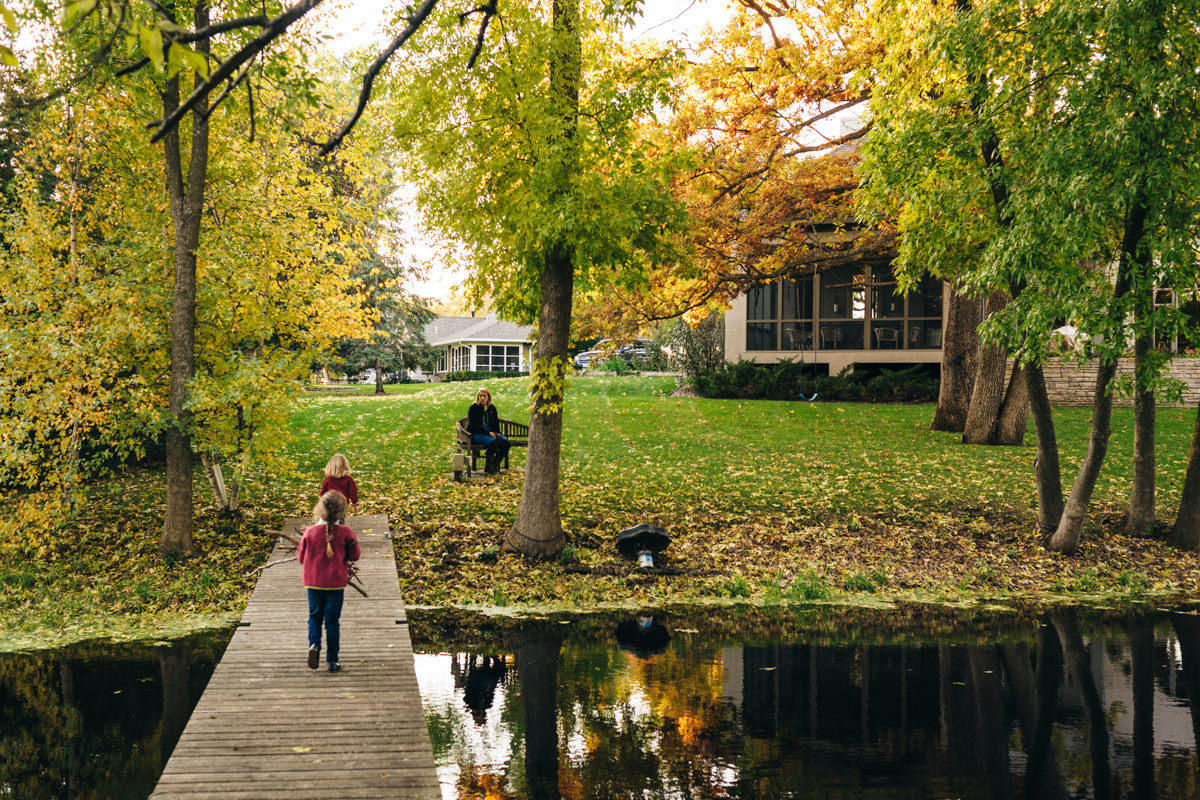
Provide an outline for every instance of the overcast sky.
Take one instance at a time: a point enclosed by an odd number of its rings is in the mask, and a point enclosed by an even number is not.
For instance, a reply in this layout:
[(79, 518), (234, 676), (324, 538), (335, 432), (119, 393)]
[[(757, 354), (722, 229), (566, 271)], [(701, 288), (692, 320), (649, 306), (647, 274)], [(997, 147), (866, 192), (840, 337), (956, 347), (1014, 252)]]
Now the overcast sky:
[[(728, 17), (730, 12), (727, 0), (644, 0), (643, 15), (629, 35), (635, 39), (648, 37), (666, 41), (671, 40), (684, 47), (697, 42), (706, 25), (720, 26)], [(384, 29), (384, 22), (392, 17), (396, 3), (382, 0), (337, 0), (319, 7), (320, 17), (316, 21), (321, 30), (337, 35), (329, 44), (334, 49), (343, 52), (373, 43), (381, 49), (391, 37)], [(417, 241), (409, 246), (406, 255), (426, 265), (428, 274), (425, 279), (412, 282), (408, 287), (418, 295), (434, 299), (447, 299), (452, 288), (466, 277), (441, 266), (436, 250), (422, 243), (414, 222), (411, 234)], [(415, 221), (416, 212), (410, 200), (399, 200), (402, 206), (407, 206)]]

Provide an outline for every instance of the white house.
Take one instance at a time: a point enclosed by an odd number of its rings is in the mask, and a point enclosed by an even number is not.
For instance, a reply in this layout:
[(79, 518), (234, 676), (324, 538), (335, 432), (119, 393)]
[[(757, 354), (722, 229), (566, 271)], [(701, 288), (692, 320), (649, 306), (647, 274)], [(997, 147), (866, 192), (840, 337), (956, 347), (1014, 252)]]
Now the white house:
[(439, 350), (438, 360), (433, 375), (433, 380), (444, 380), (447, 373), (457, 371), (529, 372), (532, 359), (532, 328), (500, 320), (493, 313), (483, 317), (437, 317), (424, 327), (425, 342)]

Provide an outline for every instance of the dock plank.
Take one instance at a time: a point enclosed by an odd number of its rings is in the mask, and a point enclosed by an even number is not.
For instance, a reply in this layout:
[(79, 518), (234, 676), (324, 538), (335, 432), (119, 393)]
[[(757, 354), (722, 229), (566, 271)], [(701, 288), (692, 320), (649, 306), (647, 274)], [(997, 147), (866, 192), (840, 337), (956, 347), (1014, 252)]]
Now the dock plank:
[[(296, 561), (278, 564), (263, 571), (239, 625), (163, 771), (151, 800), (294, 800), (405, 798), (436, 800), (441, 794), (415, 673), (413, 654), (391, 543), (385, 536), (389, 529), (387, 516), (350, 517), (363, 549), (358, 572), (370, 598), (347, 588), (341, 622), (341, 673), (307, 669), (307, 602)], [(269, 561), (289, 558), (295, 551), (280, 543)], [(288, 520), (285, 530), (305, 526), (308, 520)]]

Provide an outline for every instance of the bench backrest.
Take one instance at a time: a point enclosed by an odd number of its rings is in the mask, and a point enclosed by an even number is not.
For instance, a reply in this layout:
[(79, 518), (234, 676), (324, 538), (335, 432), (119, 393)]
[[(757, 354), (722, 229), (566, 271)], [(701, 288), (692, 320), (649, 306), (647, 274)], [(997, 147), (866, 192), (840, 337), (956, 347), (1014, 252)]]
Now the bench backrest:
[[(500, 434), (512, 440), (524, 440), (528, 438), (528, 425), (509, 420), (499, 419)], [(465, 445), (471, 445), (471, 436), (467, 429), (469, 418), (465, 417), (458, 420), (456, 424), (456, 434), (458, 442)]]

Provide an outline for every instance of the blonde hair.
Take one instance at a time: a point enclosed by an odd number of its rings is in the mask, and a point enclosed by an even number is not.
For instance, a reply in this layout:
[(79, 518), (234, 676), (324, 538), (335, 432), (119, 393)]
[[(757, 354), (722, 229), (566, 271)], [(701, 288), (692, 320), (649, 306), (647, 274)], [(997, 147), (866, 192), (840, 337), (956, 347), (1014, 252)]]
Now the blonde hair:
[(314, 521), (324, 521), (326, 525), (325, 539), (326, 543), (326, 557), (331, 559), (334, 555), (332, 545), (335, 529), (335, 524), (344, 520), (345, 512), (348, 506), (347, 498), (340, 491), (332, 490), (322, 496), (314, 508)]
[(351, 474), (351, 469), (347, 459), (344, 455), (337, 453), (330, 459), (325, 468), (325, 476), (337, 478), (343, 477)]
[(485, 388), (482, 388), (478, 390), (476, 397), (476, 404), (478, 404), (479, 396), (481, 394), (486, 395), (487, 401), (484, 405), (486, 407), (491, 405), (493, 397), (489, 389)]

